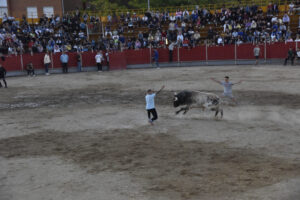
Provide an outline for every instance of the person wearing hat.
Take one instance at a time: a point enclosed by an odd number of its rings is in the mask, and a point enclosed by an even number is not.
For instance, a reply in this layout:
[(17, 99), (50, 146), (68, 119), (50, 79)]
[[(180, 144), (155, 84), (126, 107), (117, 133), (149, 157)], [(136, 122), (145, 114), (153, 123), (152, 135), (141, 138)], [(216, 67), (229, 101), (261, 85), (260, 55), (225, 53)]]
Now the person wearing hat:
[[(160, 90), (155, 93), (155, 92), (150, 89), (147, 92), (147, 93), (145, 97), (146, 103), (146, 108), (148, 116), (149, 123), (152, 125), (153, 125), (153, 122), (158, 118), (156, 109), (155, 108), (155, 100), (156, 94), (160, 93), (165, 87), (164, 85), (163, 85)], [(152, 119), (151, 117), (152, 114)]]
[(224, 87), (223, 96), (226, 97), (230, 98), (236, 105), (237, 103), (237, 102), (232, 93), (232, 86), (235, 85), (242, 83), (242, 81), (241, 80), (235, 83), (233, 83), (229, 81), (229, 77), (227, 76), (225, 76), (224, 79), (224, 81), (219, 81), (213, 78), (210, 79), (217, 83), (223, 86)]

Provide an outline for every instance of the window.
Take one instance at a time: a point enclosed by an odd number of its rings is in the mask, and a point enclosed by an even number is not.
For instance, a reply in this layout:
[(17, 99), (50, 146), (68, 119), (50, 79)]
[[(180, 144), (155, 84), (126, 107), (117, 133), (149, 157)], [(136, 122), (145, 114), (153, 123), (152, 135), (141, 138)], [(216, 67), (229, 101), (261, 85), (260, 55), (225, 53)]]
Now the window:
[(4, 18), (3, 17), (5, 13), (8, 14), (8, 9), (6, 8), (0, 7), (0, 18)]
[(34, 19), (38, 18), (38, 16), (37, 7), (27, 7), (27, 18), (34, 18)]
[(6, 7), (7, 9), (7, 0), (0, 0), (0, 7)]
[(43, 7), (43, 12), (48, 18), (52, 17), (53, 14), (54, 16), (54, 8), (52, 7)]
[(1, 17), (2, 19), (5, 12), (8, 16), (7, 2), (7, 0), (0, 0), (0, 19)]

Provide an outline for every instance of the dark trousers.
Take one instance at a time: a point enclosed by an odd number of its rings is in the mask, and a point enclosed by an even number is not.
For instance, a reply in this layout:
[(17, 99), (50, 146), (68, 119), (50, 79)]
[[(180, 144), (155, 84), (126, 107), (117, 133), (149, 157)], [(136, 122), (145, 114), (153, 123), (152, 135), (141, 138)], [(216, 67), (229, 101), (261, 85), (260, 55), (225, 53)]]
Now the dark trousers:
[(97, 63), (98, 71), (102, 71), (102, 63)]
[(67, 63), (62, 63), (63, 71), (63, 73), (68, 73), (68, 68)]
[(35, 73), (34, 69), (30, 70), (27, 70), (28, 77), (30, 75), (31, 76), (35, 75)]
[(171, 50), (169, 50), (169, 62), (172, 62), (173, 60), (173, 51)]
[(286, 65), (288, 60), (291, 60), (291, 65), (294, 65), (294, 57), (287, 57), (284, 62), (284, 65)]
[[(4, 83), (5, 87), (7, 87), (7, 83), (5, 79), (5, 77), (0, 77), (0, 80), (2, 79)], [(0, 89), (2, 86), (1, 80), (0, 83)]]
[(48, 73), (49, 69), (49, 65), (51, 64), (48, 63), (46, 64), (44, 64), (45, 69), (45, 73)]
[[(151, 121), (154, 121), (158, 119), (157, 113), (155, 108), (153, 109), (151, 109), (147, 110), (148, 118), (151, 119)], [(151, 113), (153, 117), (152, 116), (152, 120), (151, 117)]]

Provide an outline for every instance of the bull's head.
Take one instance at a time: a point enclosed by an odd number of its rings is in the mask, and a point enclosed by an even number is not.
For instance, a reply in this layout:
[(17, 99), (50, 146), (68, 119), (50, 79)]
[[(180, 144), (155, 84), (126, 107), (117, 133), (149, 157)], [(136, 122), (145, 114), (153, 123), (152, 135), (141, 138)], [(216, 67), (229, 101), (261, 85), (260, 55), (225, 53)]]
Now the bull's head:
[(173, 103), (174, 107), (178, 107), (180, 105), (177, 93), (175, 91), (174, 96)]

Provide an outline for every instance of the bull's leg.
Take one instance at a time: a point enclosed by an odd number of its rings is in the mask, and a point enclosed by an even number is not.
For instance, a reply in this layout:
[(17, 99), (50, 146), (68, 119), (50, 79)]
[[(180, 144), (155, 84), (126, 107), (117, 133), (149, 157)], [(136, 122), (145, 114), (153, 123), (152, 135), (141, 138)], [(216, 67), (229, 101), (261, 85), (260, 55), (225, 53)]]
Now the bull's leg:
[(180, 113), (181, 111), (185, 111), (184, 112), (185, 115), (186, 113), (189, 109), (188, 105), (187, 107), (184, 107), (177, 111), (176, 110), (176, 115)]
[(221, 108), (220, 110), (221, 114), (221, 118), (223, 118), (223, 109)]
[(217, 110), (216, 108), (215, 116), (216, 118), (219, 112), (218, 108)]
[(184, 113), (182, 114), (186, 114), (189, 110), (189, 107), (188, 105), (185, 109)]
[(176, 111), (176, 116), (178, 114), (186, 108), (181, 108), (180, 110)]

